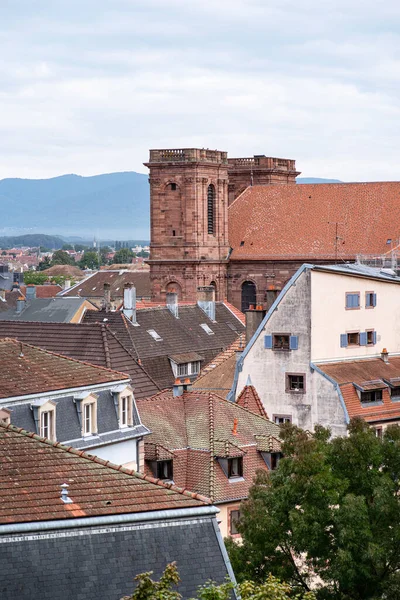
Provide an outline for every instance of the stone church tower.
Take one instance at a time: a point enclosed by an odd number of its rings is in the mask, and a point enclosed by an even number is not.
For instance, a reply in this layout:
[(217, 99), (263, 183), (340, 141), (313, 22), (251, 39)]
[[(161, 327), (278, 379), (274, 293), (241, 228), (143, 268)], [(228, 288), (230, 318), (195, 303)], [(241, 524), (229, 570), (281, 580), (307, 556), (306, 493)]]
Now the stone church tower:
[(226, 152), (198, 149), (182, 149), (178, 150), (150, 150), (150, 161), (144, 164), (150, 169), (151, 222), (150, 269), (152, 293), (152, 300), (165, 302), (166, 293), (173, 290), (177, 292), (179, 299), (195, 301), (198, 286), (214, 286), (217, 300), (224, 300), (227, 296), (227, 272), (229, 248), (228, 237), (228, 161)]

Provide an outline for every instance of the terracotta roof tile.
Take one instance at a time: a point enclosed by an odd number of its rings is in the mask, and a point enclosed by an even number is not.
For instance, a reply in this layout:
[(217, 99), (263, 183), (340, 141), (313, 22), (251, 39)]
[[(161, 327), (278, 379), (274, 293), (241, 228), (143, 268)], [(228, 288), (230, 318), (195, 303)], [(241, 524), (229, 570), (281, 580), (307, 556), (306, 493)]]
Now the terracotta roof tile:
[(313, 184), (281, 186), (277, 185), (255, 186), (247, 188), (229, 207), (229, 241), (233, 249), (231, 259), (237, 260), (287, 257), (307, 259), (334, 259), (336, 255), (335, 222), (339, 223), (338, 233), (340, 240), (338, 259), (352, 259), (358, 254), (381, 254), (387, 250), (387, 239), (398, 240), (398, 223), (400, 219), (400, 182)]
[[(58, 285), (48, 284), (50, 285), (37, 285), (33, 286), (36, 290), (36, 298), (50, 298), (55, 297), (61, 290), (62, 292), (62, 287)], [(26, 286), (21, 284), (20, 289), (23, 295), (26, 296)]]
[[(201, 495), (186, 491), (174, 485), (164, 483), (101, 459), (51, 441), (10, 425), (6, 426), (0, 422), (0, 524), (59, 519), (69, 519), (75, 517), (108, 515), (200, 506), (211, 501)], [(60, 499), (61, 486), (64, 482), (69, 485), (68, 494), (73, 503), (67, 505)]]
[(226, 396), (232, 387), (233, 383), (236, 364), (237, 353), (243, 351), (245, 344), (245, 334), (243, 333), (226, 349), (213, 358), (202, 370), (198, 378), (194, 381), (193, 386), (194, 389), (208, 390), (217, 392), (220, 396)]
[[(266, 419), (213, 393), (204, 392), (197, 390), (186, 392), (181, 396), (174, 397), (172, 391), (166, 390), (152, 397), (138, 402), (138, 408), (142, 421), (152, 432), (147, 439), (151, 444), (160, 445), (174, 454), (174, 480), (178, 485), (196, 490), (218, 502), (246, 497), (257, 468), (267, 468), (257, 449), (259, 443), (256, 437), (279, 438), (279, 427)], [(232, 482), (226, 477), (216, 459), (217, 456), (226, 456), (226, 448), (229, 456), (245, 455), (245, 471), (243, 480)], [(236, 421), (237, 433), (233, 433)]]
[(47, 392), (124, 380), (129, 378), (126, 374), (72, 359), (26, 344), (14, 339), (0, 338), (0, 362), (1, 366), (0, 385), (0, 398), (6, 398)]
[(252, 385), (246, 385), (241, 392), (237, 398), (236, 401), (237, 404), (255, 413), (268, 419), (268, 416), (263, 404), (257, 392), (256, 388)]
[(127, 271), (123, 270), (119, 271), (104, 270), (95, 273), (79, 283), (65, 291), (60, 295), (67, 296), (78, 296), (88, 298), (99, 298), (104, 296), (104, 283), (110, 284), (110, 292), (112, 301), (123, 297), (124, 285), (129, 283), (136, 287), (136, 292), (138, 297), (150, 298), (151, 294), (150, 283), (150, 273), (141, 271)]

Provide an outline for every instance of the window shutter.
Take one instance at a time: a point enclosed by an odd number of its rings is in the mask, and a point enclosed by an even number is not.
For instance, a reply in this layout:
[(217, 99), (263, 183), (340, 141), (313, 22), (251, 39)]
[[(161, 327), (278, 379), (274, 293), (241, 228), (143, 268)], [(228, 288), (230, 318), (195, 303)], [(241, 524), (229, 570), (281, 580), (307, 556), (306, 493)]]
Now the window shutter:
[(375, 331), (373, 331), (373, 336), (372, 334), (373, 340), (373, 344), (375, 345), (377, 341), (377, 332)]
[(297, 350), (298, 348), (298, 336), (290, 336), (289, 342), (289, 346), (290, 350)]
[(348, 341), (347, 334), (341, 334), (340, 337), (340, 346), (343, 347), (347, 347), (348, 345)]
[(272, 335), (265, 335), (264, 340), (264, 348), (267, 349), (272, 349)]
[(360, 332), (360, 346), (366, 346), (367, 344), (367, 332)]
[(372, 306), (375, 307), (377, 303), (377, 294), (375, 293), (373, 293), (372, 298)]
[(373, 306), (373, 304), (371, 304), (371, 296), (368, 292), (366, 295), (366, 304), (365, 304), (367, 308), (371, 306)]
[(346, 297), (346, 308), (351, 308), (352, 306), (352, 296), (349, 294), (347, 294)]

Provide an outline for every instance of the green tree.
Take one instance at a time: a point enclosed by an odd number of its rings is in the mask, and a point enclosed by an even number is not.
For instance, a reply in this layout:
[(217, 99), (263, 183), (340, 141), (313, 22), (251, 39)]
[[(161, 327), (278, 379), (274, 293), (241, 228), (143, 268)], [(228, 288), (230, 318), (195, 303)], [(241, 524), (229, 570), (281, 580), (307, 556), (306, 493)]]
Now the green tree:
[(53, 253), (53, 254), (51, 262), (51, 265), (75, 265), (75, 260), (66, 252), (62, 250), (58, 250)]
[(70, 250), (68, 251), (73, 251), (74, 249), (74, 247), (70, 244), (66, 243), (65, 245), (64, 243), (61, 249), (65, 251)]
[(82, 252), (89, 248), (88, 247), (87, 245), (77, 244), (76, 245), (75, 243), (74, 248), (76, 252)]
[(364, 600), (384, 597), (388, 600), (400, 597), (400, 585), (398, 575), (400, 565), (400, 428), (393, 426), (386, 430), (383, 440), (377, 438), (374, 431), (363, 420), (353, 420), (350, 424), (348, 437), (330, 439), (330, 431), (319, 426), (313, 436), (290, 425), (282, 427), (284, 458), (280, 461), (278, 469), (271, 473), (259, 471), (247, 501), (242, 504), (239, 528), (243, 538), (242, 546), (231, 547), (231, 558), (239, 578), (262, 581), (268, 572), (308, 592), (312, 580), (319, 576), (323, 584), (316, 594), (319, 599), (330, 598), (337, 600)]
[(42, 271), (51, 267), (51, 262), (49, 257), (47, 255), (39, 264), (37, 267), (38, 272), (39, 271)]
[(183, 597), (178, 592), (171, 589), (176, 586), (180, 580), (175, 561), (167, 565), (159, 582), (154, 581), (150, 578), (153, 572), (148, 572), (137, 575), (134, 579), (137, 583), (137, 587), (136, 588), (131, 596), (125, 596), (120, 600), (179, 600)]
[(89, 250), (90, 251), (85, 251), (78, 265), (82, 268), (94, 269), (98, 269), (99, 267), (99, 257), (97, 253), (97, 252)]
[(115, 264), (124, 264), (131, 263), (133, 256), (134, 258), (134, 253), (128, 248), (122, 248), (116, 252), (114, 256), (113, 261)]

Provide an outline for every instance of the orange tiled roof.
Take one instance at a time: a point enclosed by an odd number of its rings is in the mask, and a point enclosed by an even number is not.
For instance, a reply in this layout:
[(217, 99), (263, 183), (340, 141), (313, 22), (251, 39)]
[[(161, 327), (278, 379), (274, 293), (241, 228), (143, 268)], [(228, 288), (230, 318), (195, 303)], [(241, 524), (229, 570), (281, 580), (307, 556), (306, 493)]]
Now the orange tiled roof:
[[(165, 390), (148, 399), (138, 401), (137, 405), (143, 424), (153, 432), (146, 439), (153, 447), (147, 447), (149, 461), (154, 458), (154, 445), (158, 445), (174, 455), (174, 480), (179, 486), (196, 491), (209, 497), (216, 502), (246, 498), (256, 470), (260, 468), (267, 469), (259, 450), (259, 438), (268, 439), (275, 448), (280, 431), (279, 427), (266, 419), (234, 403), (227, 401), (216, 394), (194, 390), (177, 397), (173, 396), (172, 390)], [(220, 456), (244, 456), (244, 476), (243, 480), (233, 482), (227, 478), (217, 460)]]
[[(34, 286), (36, 289), (36, 298), (49, 298), (56, 297), (59, 292), (62, 291), (62, 287), (58, 285), (54, 284), (48, 285), (38, 285)], [(20, 289), (23, 295), (26, 296), (26, 286), (21, 284)]]
[(372, 403), (369, 407), (366, 403), (362, 404), (354, 384), (369, 390), (375, 387), (372, 383), (378, 380), (385, 381), (400, 378), (400, 356), (389, 356), (389, 364), (378, 358), (373, 358), (322, 364), (317, 365), (320, 369), (332, 378), (339, 384), (346, 407), (350, 418), (355, 417), (361, 417), (370, 422), (376, 422), (382, 420), (392, 420), (400, 418), (400, 402), (391, 399), (389, 388), (385, 386), (382, 391), (382, 404)]
[(0, 338), (0, 363), (1, 367), (0, 382), (0, 398), (6, 398), (47, 392), (124, 380), (130, 378), (126, 374), (106, 368), (68, 358), (10, 338)]
[[(75, 449), (69, 448), (10, 425), (6, 426), (0, 422), (0, 524), (12, 523), (119, 514), (200, 506), (210, 502), (207, 498), (181, 489), (171, 484), (167, 484)], [(61, 499), (61, 486), (64, 482), (69, 484), (68, 494), (73, 503), (65, 504)]]
[(268, 419), (268, 416), (263, 404), (257, 392), (256, 388), (252, 385), (246, 385), (241, 392), (236, 400), (236, 404), (245, 408), (257, 414)]
[(338, 258), (352, 258), (357, 254), (381, 254), (387, 250), (387, 239), (397, 240), (399, 236), (400, 206), (400, 182), (380, 182), (374, 183), (313, 184), (281, 186), (277, 185), (255, 186), (247, 188), (229, 207), (229, 241), (233, 251), (230, 257), (235, 260), (275, 258), (329, 259), (336, 257), (336, 223), (338, 223)]
[(196, 389), (209, 390), (213, 390), (222, 396), (226, 396), (232, 387), (235, 371), (237, 353), (243, 351), (245, 344), (245, 335), (243, 332), (231, 345), (212, 359), (201, 371), (198, 377), (194, 382), (192, 387)]

